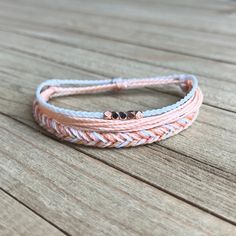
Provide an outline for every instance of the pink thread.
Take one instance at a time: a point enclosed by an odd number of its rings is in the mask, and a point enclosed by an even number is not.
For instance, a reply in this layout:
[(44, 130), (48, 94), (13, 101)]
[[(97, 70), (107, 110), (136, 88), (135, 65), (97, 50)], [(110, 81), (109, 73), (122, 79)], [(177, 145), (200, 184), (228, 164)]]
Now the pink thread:
[[(33, 109), (34, 118), (41, 126), (58, 137), (67, 141), (91, 146), (104, 147), (122, 147), (135, 146), (159, 141), (165, 139), (178, 133), (190, 126), (196, 118), (203, 99), (203, 96), (199, 87), (198, 87), (195, 92), (194, 96), (185, 103), (177, 108), (160, 115), (147, 117), (136, 120), (110, 120), (90, 118), (84, 118), (72, 117), (56, 113), (44, 107), (37, 101), (34, 102)], [(41, 96), (47, 101), (53, 97), (64, 96), (76, 94), (93, 93), (115, 90), (137, 88), (151, 85), (168, 84), (179, 84), (184, 91), (189, 91), (192, 86), (192, 81), (187, 81), (184, 83), (180, 83), (180, 81), (174, 78), (167, 80), (151, 80), (149, 79), (140, 81), (138, 79), (128, 83), (124, 83), (120, 78), (113, 80), (111, 84), (107, 84), (98, 86), (91, 86), (75, 88), (50, 87), (41, 92)]]

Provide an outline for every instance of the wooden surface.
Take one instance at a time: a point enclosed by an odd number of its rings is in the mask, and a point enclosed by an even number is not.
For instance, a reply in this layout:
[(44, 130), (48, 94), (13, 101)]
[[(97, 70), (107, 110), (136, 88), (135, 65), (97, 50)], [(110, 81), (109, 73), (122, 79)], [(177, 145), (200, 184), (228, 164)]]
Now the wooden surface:
[[(85, 0), (39, 0), (0, 0), (0, 7), (0, 235), (77, 235), (236, 235), (236, 59), (236, 2), (228, 0), (118, 0)], [(171, 73), (192, 73), (198, 76), (204, 95), (204, 100), (199, 117), (191, 128), (174, 137), (163, 142), (136, 148), (103, 150), (73, 145), (55, 140), (39, 128), (32, 119), (31, 110), (35, 88), (41, 82), (49, 78), (73, 79), (108, 78), (116, 76), (135, 77), (165, 75)], [(175, 90), (147, 89), (95, 96), (71, 97), (54, 100), (58, 105), (75, 109), (90, 110), (124, 109), (144, 109), (163, 106), (178, 100)]]

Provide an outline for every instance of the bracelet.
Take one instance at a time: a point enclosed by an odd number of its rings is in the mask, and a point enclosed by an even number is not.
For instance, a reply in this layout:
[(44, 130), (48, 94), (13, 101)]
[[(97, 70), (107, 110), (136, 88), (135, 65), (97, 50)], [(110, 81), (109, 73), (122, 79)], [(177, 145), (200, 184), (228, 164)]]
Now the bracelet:
[[(176, 134), (189, 127), (197, 117), (199, 109), (202, 103), (203, 96), (198, 84), (197, 78), (193, 75), (169, 75), (171, 76), (138, 79), (134, 78), (130, 79), (117, 78), (105, 80), (47, 80), (38, 86), (33, 106), (33, 115), (37, 123), (49, 132), (61, 139), (74, 143), (105, 148), (106, 147), (115, 147), (117, 148), (142, 145), (163, 140)], [(183, 92), (185, 92), (185, 96), (175, 103), (158, 109), (142, 111), (114, 111), (96, 112), (78, 111), (62, 108), (49, 103), (48, 101), (52, 98), (62, 96), (66, 96), (78, 94), (96, 93), (110, 91), (118, 91), (124, 89), (133, 89), (148, 86), (168, 85), (173, 84), (179, 85)]]

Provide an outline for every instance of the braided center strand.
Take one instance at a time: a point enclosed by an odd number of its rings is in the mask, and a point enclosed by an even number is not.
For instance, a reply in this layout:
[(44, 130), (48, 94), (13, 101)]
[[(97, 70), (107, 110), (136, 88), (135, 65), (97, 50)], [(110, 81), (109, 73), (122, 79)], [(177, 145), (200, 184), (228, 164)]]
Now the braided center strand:
[[(174, 135), (189, 127), (197, 117), (203, 98), (201, 91), (198, 85), (196, 77), (192, 75), (169, 75), (171, 76), (137, 79), (123, 79), (119, 78), (115, 80), (49, 80), (44, 82), (37, 88), (36, 95), (33, 105), (33, 114), (35, 119), (38, 124), (49, 132), (61, 139), (74, 143), (104, 148), (107, 147), (113, 147), (117, 148), (135, 146), (161, 141)], [(95, 93), (120, 89), (129, 89), (138, 88), (146, 86), (155, 86), (165, 84), (174, 84), (179, 85), (186, 94), (183, 98), (176, 103), (162, 108), (144, 111), (114, 112), (119, 115), (114, 120), (112, 117), (112, 112), (93, 112), (75, 111), (58, 107), (53, 105), (48, 102), (52, 97), (65, 96), (77, 94)]]

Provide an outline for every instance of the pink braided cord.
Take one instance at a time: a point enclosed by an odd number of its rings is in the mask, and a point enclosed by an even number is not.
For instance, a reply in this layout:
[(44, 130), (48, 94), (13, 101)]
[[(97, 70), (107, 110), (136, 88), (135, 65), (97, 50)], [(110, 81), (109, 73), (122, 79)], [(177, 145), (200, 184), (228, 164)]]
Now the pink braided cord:
[[(95, 146), (103, 148), (108, 147), (114, 147), (118, 148), (123, 147), (136, 146), (155, 142), (163, 140), (176, 134), (187, 128), (193, 123), (196, 118), (203, 99), (203, 96), (199, 87), (198, 86), (193, 95), (188, 101), (172, 110), (166, 112), (162, 114), (153, 116), (145, 117), (139, 119), (121, 120), (111, 120), (92, 118), (69, 116), (71, 115), (60, 114), (42, 105), (36, 98), (33, 105), (33, 114), (35, 119), (38, 124), (49, 132), (61, 139), (71, 142), (91, 146)], [(119, 81), (115, 83), (94, 86), (78, 87), (66, 87), (52, 86), (47, 88), (41, 92), (42, 98), (46, 101), (53, 97), (73, 95), (78, 94), (104, 92), (103, 91), (137, 88), (147, 86), (151, 86), (163, 84), (179, 84), (184, 91), (189, 91), (192, 87), (192, 81), (187, 80), (183, 82), (174, 77), (172, 78), (163, 80), (149, 79), (134, 79), (131, 81), (126, 82)]]

